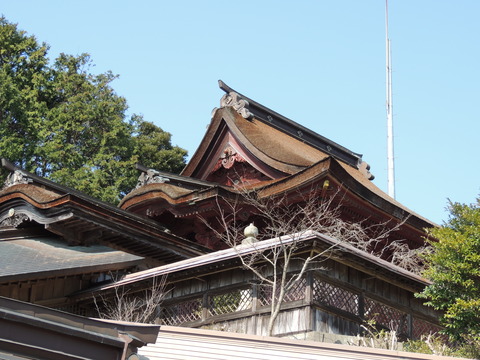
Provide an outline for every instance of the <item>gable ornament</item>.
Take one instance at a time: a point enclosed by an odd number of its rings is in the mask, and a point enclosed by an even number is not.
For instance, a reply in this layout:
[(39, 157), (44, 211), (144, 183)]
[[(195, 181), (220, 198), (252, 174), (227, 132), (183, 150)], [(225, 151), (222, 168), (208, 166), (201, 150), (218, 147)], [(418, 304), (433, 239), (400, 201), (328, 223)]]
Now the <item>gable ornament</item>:
[(230, 146), (227, 146), (218, 160), (216, 164), (212, 170), (212, 172), (214, 172), (220, 168), (222, 167), (226, 169), (228, 169), (232, 168), (235, 163), (238, 162), (245, 162), (245, 160), (235, 149)]
[(19, 170), (15, 170), (15, 171), (9, 174), (6, 179), (4, 184), (4, 188), (6, 188), (15, 185), (32, 183), (33, 181), (32, 179)]
[(370, 172), (370, 165), (364, 161), (361, 161), (359, 165), (358, 164), (358, 168), (361, 174), (367, 178), (368, 180), (372, 180), (376, 177)]
[(160, 176), (160, 172), (156, 170), (152, 169), (149, 169), (145, 172), (141, 172), (143, 173), (139, 176), (137, 184), (136, 189), (148, 184), (169, 182), (171, 180), (170, 179)]
[(223, 107), (230, 106), (234, 108), (240, 115), (246, 119), (250, 120), (253, 118), (253, 114), (248, 109), (249, 105), (248, 101), (242, 98), (238, 93), (231, 91), (223, 96), (220, 101), (220, 106)]
[(16, 228), (21, 224), (24, 222), (28, 221), (31, 219), (25, 214), (16, 212), (15, 209), (11, 208), (8, 212), (8, 216), (1, 221), (0, 222), (0, 228)]

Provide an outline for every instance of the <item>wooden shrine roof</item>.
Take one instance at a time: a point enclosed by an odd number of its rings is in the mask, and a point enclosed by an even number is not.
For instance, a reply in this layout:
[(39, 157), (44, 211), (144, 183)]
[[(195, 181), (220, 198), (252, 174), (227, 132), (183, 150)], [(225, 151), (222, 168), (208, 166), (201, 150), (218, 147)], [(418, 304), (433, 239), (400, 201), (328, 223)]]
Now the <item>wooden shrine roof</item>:
[(58, 184), (15, 167), (7, 161), (2, 158), (2, 165), (13, 172), (0, 192), (0, 228), (9, 229), (34, 223), (43, 226), (51, 233), (62, 236), (70, 244), (81, 245), (98, 243), (136, 255), (166, 263), (196, 256), (210, 252), (206, 248), (170, 233), (165, 228), (149, 218), (129, 212), (92, 198), (78, 191)]
[(0, 358), (11, 360), (42, 359), (62, 360), (81, 359), (123, 359), (130, 355), (129, 359), (138, 358), (137, 349), (149, 343), (155, 343), (160, 327), (156, 325), (108, 321), (78, 316), (41, 306), (6, 298), (0, 296)]
[(220, 81), (220, 88), (226, 92), (221, 101), (221, 107), (214, 110), (211, 122), (199, 147), (180, 175), (173, 175), (158, 172), (165, 182), (148, 182), (133, 191), (124, 198), (120, 204), (121, 208), (141, 213), (150, 206), (161, 203), (178, 217), (206, 210), (199, 205), (200, 201), (222, 194), (228, 196), (238, 194), (237, 185), (212, 181), (212, 175), (223, 169), (233, 174), (235, 163), (247, 165), (250, 172), (258, 171), (257, 180), (239, 184), (245, 188), (257, 190), (262, 196), (269, 196), (286, 192), (291, 192), (308, 183), (321, 187), (323, 180), (328, 180), (346, 193), (352, 206), (358, 209), (362, 216), (369, 216), (373, 214), (381, 221), (392, 219), (406, 220), (422, 238), (425, 228), (437, 225), (415, 213), (385, 193), (373, 183), (368, 164), (362, 160), (361, 156), (246, 97)]
[(291, 174), (303, 168), (321, 160), (327, 156), (332, 156), (354, 167), (359, 167), (362, 162), (361, 155), (353, 152), (334, 142), (254, 101), (244, 95), (237, 92), (219, 80), (220, 88), (227, 93), (221, 100), (221, 108), (214, 110), (211, 123), (201, 144), (184, 170), (181, 175), (196, 177), (200, 169), (208, 160), (209, 152), (214, 144), (218, 142), (222, 123), (225, 122), (234, 135), (248, 151), (255, 155), (258, 159), (284, 173)]

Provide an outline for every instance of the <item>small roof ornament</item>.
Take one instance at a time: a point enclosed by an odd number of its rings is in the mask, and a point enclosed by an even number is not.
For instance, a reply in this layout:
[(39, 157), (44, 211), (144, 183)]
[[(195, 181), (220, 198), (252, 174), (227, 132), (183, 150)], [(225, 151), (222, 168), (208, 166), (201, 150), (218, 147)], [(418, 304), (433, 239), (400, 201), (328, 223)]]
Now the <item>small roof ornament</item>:
[(242, 117), (249, 120), (253, 119), (254, 115), (249, 111), (249, 102), (234, 91), (230, 91), (230, 92), (226, 94), (221, 98), (220, 103), (220, 107), (230, 106), (234, 108)]
[(258, 229), (252, 222), (251, 224), (247, 226), (244, 230), (244, 234), (245, 238), (242, 242), (242, 244), (252, 244), (258, 241), (256, 238), (258, 235)]
[(4, 185), (5, 188), (8, 187), (15, 185), (24, 184), (28, 184), (33, 182), (34, 181), (20, 170), (17, 169), (10, 173), (6, 179)]
[(138, 179), (136, 189), (137, 189), (145, 185), (151, 184), (154, 183), (165, 183), (170, 181), (170, 179), (161, 176), (159, 171), (158, 171), (154, 169), (149, 169), (147, 170), (142, 172), (139, 178)]

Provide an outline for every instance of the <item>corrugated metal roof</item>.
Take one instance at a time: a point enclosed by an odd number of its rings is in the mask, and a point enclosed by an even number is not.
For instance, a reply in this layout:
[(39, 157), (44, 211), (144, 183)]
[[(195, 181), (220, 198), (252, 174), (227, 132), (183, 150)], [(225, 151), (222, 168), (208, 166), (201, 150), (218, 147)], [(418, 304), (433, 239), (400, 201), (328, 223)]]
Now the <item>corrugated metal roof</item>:
[(4, 240), (0, 241), (0, 281), (13, 280), (28, 274), (32, 278), (38, 277), (34, 274), (42, 275), (45, 278), (46, 273), (54, 271), (68, 271), (70, 273), (76, 273), (83, 271), (87, 268), (105, 269), (132, 266), (136, 263), (140, 262), (143, 258), (110, 248), (102, 245), (80, 246), (70, 246), (64, 241), (55, 237), (42, 237), (41, 236), (21, 239)]
[(329, 360), (333, 359), (356, 360), (391, 360), (395, 359), (414, 360), (452, 360), (456, 358), (385, 350), (324, 343), (301, 340), (294, 340), (212, 331), (208, 330), (161, 326), (156, 343), (139, 349), (139, 353), (144, 360), (177, 360), (181, 359), (214, 360), (307, 360)]

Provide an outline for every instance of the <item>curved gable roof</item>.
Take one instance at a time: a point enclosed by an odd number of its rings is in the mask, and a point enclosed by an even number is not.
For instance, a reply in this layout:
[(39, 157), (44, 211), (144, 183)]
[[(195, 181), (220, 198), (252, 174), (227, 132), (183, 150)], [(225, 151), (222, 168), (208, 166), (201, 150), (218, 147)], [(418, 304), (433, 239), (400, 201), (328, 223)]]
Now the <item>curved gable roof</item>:
[[(354, 168), (359, 169), (362, 162), (361, 155), (355, 153), (275, 112), (236, 92), (220, 81), (220, 87), (228, 93), (221, 100), (221, 108), (214, 110), (211, 122), (199, 147), (183, 171), (181, 175), (205, 179), (208, 175), (208, 171), (213, 168), (227, 145), (232, 146), (244, 156), (252, 166), (258, 169), (271, 178), (276, 178), (293, 174), (326, 158), (332, 156)], [(277, 175), (273, 175), (267, 170), (276, 171)]]

